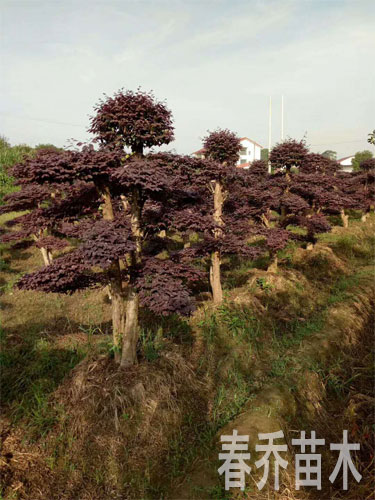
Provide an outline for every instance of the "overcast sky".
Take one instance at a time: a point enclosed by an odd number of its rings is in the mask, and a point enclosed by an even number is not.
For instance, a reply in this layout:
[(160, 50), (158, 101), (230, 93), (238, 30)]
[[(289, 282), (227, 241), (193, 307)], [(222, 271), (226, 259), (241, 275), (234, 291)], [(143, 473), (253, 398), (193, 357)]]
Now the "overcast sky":
[(305, 135), (313, 151), (337, 150), (339, 157), (370, 147), (366, 141), (368, 133), (375, 128), (375, 0), (249, 0), (245, 1), (227, 0), (151, 0), (147, 1), (81, 0), (1, 0), (1, 77), (0, 132), (13, 143), (53, 143), (62, 147), (69, 138), (84, 140), (89, 137), (86, 131), (94, 105), (103, 93), (111, 94), (119, 88), (153, 90), (157, 97), (166, 101), (174, 115), (176, 140), (170, 147), (183, 154), (197, 150), (207, 130), (227, 128), (268, 146), (268, 101), (271, 94), (273, 102), (273, 143), (280, 140), (280, 101), (283, 94), (285, 106), (285, 135), (300, 139)]

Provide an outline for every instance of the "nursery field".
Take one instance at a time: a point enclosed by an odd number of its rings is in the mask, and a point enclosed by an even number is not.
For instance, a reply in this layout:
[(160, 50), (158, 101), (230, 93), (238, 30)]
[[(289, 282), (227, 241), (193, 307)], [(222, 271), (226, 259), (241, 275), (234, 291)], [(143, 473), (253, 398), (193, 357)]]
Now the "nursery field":
[[(114, 367), (111, 339), (111, 305), (106, 291), (85, 290), (66, 295), (16, 289), (14, 285), (21, 275), (39, 268), (41, 256), (37, 248), (25, 245), (3, 244), (1, 273), (2, 343), (2, 398), (0, 471), (3, 499), (217, 498), (296, 499), (334, 498), (371, 499), (373, 492), (374, 446), (373, 379), (374, 241), (375, 218), (372, 214), (366, 222), (351, 217), (348, 229), (336, 225), (331, 232), (321, 234), (312, 249), (294, 240), (278, 253), (278, 267), (270, 271), (271, 257), (224, 259), (222, 265), (224, 302), (215, 308), (207, 292), (201, 290), (197, 310), (189, 319), (176, 315), (158, 318), (142, 309), (140, 319), (139, 363), (120, 372)], [(363, 477), (358, 485), (352, 477), (348, 492), (328, 481), (335, 457), (325, 451), (321, 493), (308, 487), (296, 492), (292, 468), (280, 471), (280, 489), (275, 493), (270, 482), (259, 492), (253, 479), (248, 481), (244, 491), (225, 492), (223, 479), (217, 472), (220, 435), (230, 433), (234, 429), (250, 436), (250, 452), (257, 433), (282, 429), (288, 444), (287, 460), (291, 465), (294, 459), (291, 441), (297, 430), (314, 430), (328, 442), (341, 442), (343, 429), (349, 429), (350, 441), (360, 443), (361, 449), (355, 456), (355, 465)], [(21, 214), (1, 215), (1, 224)]]
[[(152, 149), (168, 145), (174, 140), (173, 117), (165, 102), (138, 88), (137, 92), (121, 90), (100, 100), (89, 123), (93, 141), (61, 149), (47, 144), (30, 149), (25, 155), (2, 140), (2, 184), (0, 212), (1, 270), (1, 364), (0, 493), (2, 499), (108, 500), (113, 499), (339, 499), (367, 500), (373, 497), (374, 458), (373, 331), (374, 324), (375, 160), (370, 153), (353, 172), (343, 172), (337, 160), (310, 151), (304, 140), (287, 139), (271, 148), (268, 161), (254, 159), (249, 169), (238, 168), (242, 139), (227, 129), (208, 132), (199, 157)], [(304, 453), (308, 442), (313, 454)]]

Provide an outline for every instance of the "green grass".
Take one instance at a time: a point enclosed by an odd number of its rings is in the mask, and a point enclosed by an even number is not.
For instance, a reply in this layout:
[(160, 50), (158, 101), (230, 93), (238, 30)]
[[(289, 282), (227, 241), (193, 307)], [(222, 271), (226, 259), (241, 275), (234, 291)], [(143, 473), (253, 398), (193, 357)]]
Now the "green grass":
[(218, 317), (221, 323), (232, 336), (248, 341), (255, 342), (260, 333), (260, 320), (250, 311), (238, 308), (225, 304), (218, 309)]
[(182, 317), (177, 314), (173, 314), (169, 316), (165, 316), (159, 317), (157, 321), (155, 321), (155, 315), (151, 311), (141, 310), (140, 313), (140, 321), (141, 329), (148, 332), (149, 336), (154, 338), (158, 336), (168, 339), (181, 344), (190, 344), (192, 340), (192, 331), (189, 322), (186, 318)]
[[(191, 416), (185, 415), (186, 428), (183, 426), (170, 443), (169, 454), (165, 466), (167, 468), (169, 479), (174, 483), (177, 477), (180, 477), (194, 461), (198, 457), (210, 457), (215, 446), (215, 436), (220, 428), (224, 426), (239, 414), (246, 403), (256, 396), (248, 389), (251, 385), (251, 379), (243, 376), (239, 370), (233, 370), (228, 373), (228, 377), (225, 383), (220, 384), (217, 389), (213, 405), (211, 418), (205, 421), (201, 419), (198, 422), (195, 415)], [(216, 486), (207, 490), (208, 498), (227, 498), (226, 496), (220, 497), (222, 490), (221, 486)], [(185, 439), (188, 434), (190, 436), (189, 440)]]
[(264, 277), (259, 277), (261, 278), (257, 278), (256, 283), (260, 288), (261, 289), (267, 292), (268, 292), (272, 291), (273, 287), (274, 286), (266, 281), (268, 280)]
[(5, 213), (0, 215), (0, 225), (4, 225), (9, 221), (13, 220), (15, 218), (23, 215), (29, 212), (25, 211), (22, 211), (20, 212), (13, 212)]
[[(231, 304), (225, 304), (212, 314), (206, 315), (199, 325), (208, 345), (216, 345), (223, 349), (224, 338), (230, 339), (240, 346), (242, 353), (269, 356), (271, 365), (267, 378), (276, 378), (293, 387), (293, 359), (290, 355), (291, 350), (298, 346), (306, 339), (312, 335), (322, 331), (330, 307), (351, 297), (357, 287), (371, 276), (371, 271), (361, 270), (349, 276), (342, 276), (335, 281), (325, 299), (318, 301), (316, 309), (306, 318), (295, 318), (290, 321), (278, 322), (271, 322), (272, 338), (269, 347), (265, 347), (263, 339), (267, 337), (267, 333), (270, 327), (270, 322), (265, 318), (257, 318), (251, 309), (247, 308), (242, 309), (236, 308)], [(236, 354), (232, 352), (233, 361), (227, 376), (227, 380), (218, 384), (213, 410), (214, 420), (223, 425), (237, 414), (241, 408), (254, 394), (254, 380), (251, 376), (236, 359)]]
[(320, 375), (325, 385), (328, 390), (333, 392), (336, 396), (340, 396), (344, 393), (347, 388), (347, 383), (349, 383), (353, 380), (344, 381), (342, 375), (344, 371), (343, 366), (344, 360), (340, 355), (328, 368), (322, 363), (316, 362), (316, 361), (310, 364), (309, 369)]
[(357, 287), (371, 276), (371, 271), (361, 270), (349, 276), (345, 276), (338, 278), (332, 287), (329, 294), (326, 299), (325, 304), (316, 311), (307, 319), (295, 319), (284, 326), (284, 330), (281, 335), (277, 330), (274, 330), (273, 341), (274, 346), (273, 351), (279, 355), (272, 363), (271, 376), (281, 377), (285, 375), (288, 379), (290, 374), (288, 370), (292, 364), (288, 362), (289, 350), (294, 347), (300, 345), (302, 341), (312, 335), (322, 331), (330, 307), (349, 299), (353, 296)]
[[(198, 456), (209, 456), (213, 449), (214, 438), (219, 429), (235, 418), (266, 384), (280, 384), (292, 391), (296, 382), (295, 357), (298, 357), (298, 348), (302, 341), (323, 330), (328, 308), (351, 297), (354, 289), (371, 276), (371, 271), (361, 270), (353, 274), (320, 285), (318, 278), (312, 278), (317, 295), (311, 310), (301, 312), (301, 317), (278, 314), (293, 296), (293, 290), (285, 294), (284, 301), (265, 277), (257, 278), (256, 285), (263, 307), (262, 314), (247, 305), (238, 306), (229, 302), (211, 312), (207, 312), (198, 325), (206, 345), (197, 370), (198, 377), (210, 384), (209, 407), (207, 414), (185, 413), (182, 427), (176, 428), (165, 464), (169, 475), (175, 479), (184, 473)], [(50, 408), (49, 397), (71, 370), (86, 354), (95, 335), (102, 333), (101, 310), (96, 303), (86, 304), (91, 292), (87, 292), (87, 296), (81, 297), (83, 310), (89, 319), (86, 325), (79, 325), (79, 330), (87, 335), (87, 345), (57, 347), (49, 335), (45, 334), (47, 322), (23, 326), (20, 335), (13, 329), (8, 330), (8, 337), (0, 330), (0, 340), (3, 344), (2, 359), (4, 388), (2, 392), (2, 401), (13, 421), (27, 430), (27, 435), (36, 438), (47, 433), (64, 412), (64, 408)], [(153, 314), (141, 310), (140, 347), (142, 362), (155, 363), (164, 349), (168, 349), (168, 344), (182, 346), (186, 353), (193, 339), (191, 322), (176, 315), (156, 321)], [(360, 254), (361, 239), (356, 235), (328, 235), (326, 242), (341, 255), (353, 261), (370, 262), (371, 237), (367, 237)], [(235, 261), (233, 269), (229, 269), (232, 261), (224, 268), (225, 288), (232, 288), (247, 281), (249, 271), (255, 267), (266, 269), (270, 260), (267, 256), (255, 262)], [(144, 491), (143, 498), (162, 498), (163, 488), (150, 482), (143, 470), (134, 479), (134, 491)], [(331, 372), (327, 371), (323, 375), (328, 387), (338, 395), (351, 383), (349, 377), (343, 381), (339, 363)], [(299, 245), (294, 242), (278, 254), (280, 267), (291, 268), (294, 249)], [(226, 499), (221, 484), (206, 490), (207, 498)], [(69, 323), (67, 309), (60, 309), (56, 301), (50, 307)], [(102, 468), (98, 467), (94, 479), (98, 485), (105, 485)], [(132, 419), (128, 412), (120, 415), (122, 423)], [(294, 292), (303, 292), (303, 283), (296, 282)], [(16, 214), (7, 214), (0, 217), (1, 222), (11, 219)], [(104, 341), (100, 349), (108, 353), (109, 341)], [(10, 292), (12, 285), (12, 279), (3, 291)], [(324, 370), (321, 366), (315, 365), (316, 370)], [(6, 261), (4, 271), (10, 271)], [(76, 331), (73, 321), (71, 331)]]
[(220, 484), (212, 487), (194, 487), (193, 489), (195, 494), (200, 494), (199, 498), (203, 498), (213, 500), (231, 500), (232, 496), (231, 492), (226, 490), (224, 486)]
[(1, 371), (1, 383), (2, 405), (7, 407), (14, 424), (23, 422), (33, 437), (45, 434), (52, 426), (56, 417), (56, 409), (50, 408), (48, 401), (49, 395), (56, 389), (63, 379), (71, 370), (86, 355), (86, 350), (79, 346), (74, 346), (63, 348), (55, 348), (47, 339), (39, 338), (32, 332), (24, 336), (22, 344), (9, 342), (5, 346), (6, 336), (3, 329), (1, 335), (1, 355), (0, 359)]
[(294, 319), (285, 325), (282, 335), (281, 335), (275, 330), (274, 341), (278, 349), (281, 347), (288, 349), (301, 343), (305, 338), (314, 333), (318, 333), (323, 328), (326, 315), (324, 310), (315, 313), (308, 319)]
[(163, 331), (161, 327), (160, 327), (155, 334), (150, 330), (141, 329), (140, 334), (140, 338), (141, 350), (144, 357), (148, 362), (152, 362), (159, 358), (160, 352), (163, 348), (164, 344), (163, 337)]
[[(5, 283), (4, 285), (0, 286), (0, 292), (4, 293), (12, 291), (14, 287), (24, 273), (12, 273), (12, 274)], [(13, 272), (12, 271), (6, 261), (2, 260), (0, 260), (0, 267), (4, 270), (9, 272)]]
[(288, 363), (289, 359), (281, 357), (272, 361), (271, 369), (269, 373), (270, 376), (279, 379), (282, 377), (285, 377), (287, 371)]
[(341, 302), (351, 297), (356, 288), (362, 283), (369, 282), (374, 279), (374, 273), (372, 269), (360, 269), (351, 275), (347, 276), (343, 276), (338, 279), (334, 284), (332, 288), (327, 302), (327, 306), (330, 306), (336, 303)]
[[(203, 428), (196, 428), (197, 436), (194, 445), (190, 450), (187, 461), (177, 459), (174, 465), (174, 475), (181, 475), (197, 456), (203, 458), (212, 456), (214, 449), (212, 441), (218, 430), (224, 426), (242, 412), (246, 404), (253, 399), (263, 386), (277, 383), (293, 392), (296, 388), (300, 360), (296, 354), (296, 350), (302, 342), (314, 334), (322, 332), (330, 307), (351, 298), (358, 286), (367, 282), (372, 272), (361, 269), (348, 276), (341, 276), (331, 284), (325, 284), (323, 288), (327, 292), (316, 301), (316, 307), (307, 318), (296, 318), (283, 324), (282, 330), (274, 330), (271, 342), (262, 353), (269, 361), (269, 371), (263, 370), (261, 381), (252, 376), (236, 358), (236, 352), (232, 351), (230, 368), (220, 376), (221, 359), (211, 369), (216, 384), (212, 410), (211, 421)], [(228, 346), (237, 345), (241, 346), (242, 352), (255, 352), (259, 355), (259, 344), (266, 337), (270, 322), (256, 317), (250, 308), (237, 309), (231, 304), (225, 304), (215, 312), (206, 315), (199, 325), (211, 353), (218, 349), (218, 353), (223, 353), (223, 343), (227, 337)], [(319, 369), (328, 390), (339, 397), (349, 388), (352, 378), (343, 379), (342, 368), (343, 360), (339, 357), (333, 365), (324, 369), (320, 366), (315, 366), (315, 371)], [(218, 478), (218, 484), (213, 487), (197, 490), (208, 498), (226, 498), (221, 482), (221, 478)], [(183, 454), (184, 446), (181, 442), (172, 450), (175, 458)], [(262, 282), (257, 285), (266, 290), (268, 283)], [(312, 359), (306, 359), (307, 366), (312, 363)]]
[(217, 326), (218, 328), (217, 318), (215, 314), (205, 314), (205, 318), (198, 323), (198, 325), (200, 328), (202, 332), (204, 338), (207, 344), (213, 344), (215, 341), (216, 336), (217, 338)]
[(248, 278), (249, 271), (253, 269), (261, 269), (266, 270), (270, 262), (270, 258), (267, 253), (254, 260), (245, 260), (247, 259), (231, 256), (222, 264), (223, 284), (223, 289), (228, 290), (244, 285)]
[(354, 265), (358, 266), (358, 264), (366, 265), (367, 264), (371, 265), (374, 261), (375, 251), (375, 235), (365, 231), (365, 226), (360, 221), (357, 225), (357, 232), (347, 234), (335, 233), (326, 233), (319, 236), (319, 240), (324, 244), (328, 244), (337, 256), (347, 260)]
[(255, 397), (253, 378), (249, 375), (244, 374), (241, 369), (234, 366), (233, 369), (228, 371), (227, 376), (227, 380), (219, 385), (217, 389), (212, 412), (212, 421), (213, 429), (217, 430), (225, 425), (238, 415), (246, 403)]

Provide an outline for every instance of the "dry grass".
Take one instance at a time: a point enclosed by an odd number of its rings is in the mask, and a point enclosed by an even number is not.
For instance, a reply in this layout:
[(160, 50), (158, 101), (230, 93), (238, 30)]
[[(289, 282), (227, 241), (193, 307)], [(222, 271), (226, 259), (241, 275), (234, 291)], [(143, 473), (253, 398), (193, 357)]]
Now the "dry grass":
[[(55, 499), (90, 498), (94, 499), (111, 498), (138, 498), (150, 492), (151, 483), (154, 490), (167, 481), (168, 471), (162, 466), (167, 460), (173, 441), (178, 439), (181, 429), (204, 422), (207, 411), (204, 384), (198, 380), (191, 366), (176, 352), (169, 350), (154, 363), (143, 363), (127, 371), (117, 370), (107, 355), (94, 359), (87, 358), (77, 365), (49, 401), (50, 407), (63, 409), (46, 439), (41, 440), (37, 454), (40, 482), (32, 471), (33, 461), (27, 467), (19, 466), (18, 452), (19, 444), (12, 433), (12, 442), (3, 441), (3, 454), (12, 451), (5, 470), (0, 467), (7, 488), (4, 493), (14, 492), (14, 485), (17, 478), (19, 498)], [(191, 422), (185, 418), (190, 414)], [(55, 486), (51, 490), (51, 480)], [(34, 483), (39, 485), (36, 491)], [(25, 449), (33, 449), (31, 445)]]
[(29, 443), (25, 444), (22, 430), (11, 425), (4, 417), (0, 422), (0, 437), (1, 441), (0, 460), (0, 475), (2, 487), (2, 494), (1, 498), (9, 499), (20, 498), (41, 498), (41, 485), (45, 485), (49, 493), (53, 482), (53, 474), (45, 461), (43, 452), (38, 445)]
[[(268, 380), (254, 398), (244, 406), (241, 413), (221, 429), (217, 435), (211, 454), (198, 460), (181, 483), (173, 490), (168, 498), (176, 500), (181, 498), (188, 499), (222, 498), (245, 499), (285, 499), (294, 500), (347, 498), (352, 500), (371, 498), (375, 487), (373, 474), (374, 466), (374, 444), (372, 430), (375, 424), (373, 409), (374, 399), (372, 394), (373, 378), (373, 355), (371, 351), (373, 335), (374, 286), (369, 279), (365, 279), (353, 298), (331, 307), (322, 330), (302, 341), (296, 353), (295, 347), (288, 349), (284, 356), (288, 361), (284, 374), (279, 374), (277, 381)], [(327, 478), (335, 465), (337, 457), (334, 453), (326, 450), (323, 454), (323, 491), (303, 489), (297, 492), (295, 488), (294, 466), (294, 453), (291, 439), (299, 436), (297, 430), (316, 430), (318, 437), (326, 438), (326, 443), (341, 442), (343, 429), (349, 429), (350, 441), (361, 443), (361, 451), (354, 456), (356, 466), (363, 476), (360, 485), (351, 480), (349, 492), (343, 492), (340, 483), (341, 477), (333, 487)], [(216, 471), (219, 464), (217, 460), (220, 449), (219, 436), (230, 435), (235, 428), (242, 435), (249, 435), (250, 464), (253, 470), (244, 493), (236, 490), (225, 493)], [(255, 472), (254, 462), (261, 457), (255, 451), (255, 444), (258, 440), (258, 432), (273, 432), (280, 429), (284, 430), (288, 451), (284, 457), (289, 462), (289, 468), (281, 473), (280, 490), (275, 493), (269, 481), (260, 492), (255, 485), (262, 475)], [(339, 348), (342, 360), (337, 367), (337, 353)], [(291, 372), (293, 383), (291, 388), (289, 377)]]
[[(40, 265), (39, 251), (30, 248), (5, 250), (1, 302), (4, 313), (3, 357), (6, 375), (1, 436), (0, 471), (5, 499), (88, 499), (93, 500), (133, 498), (226, 498), (216, 471), (217, 436), (230, 428), (247, 429), (255, 442), (255, 433), (284, 428), (288, 444), (294, 435), (290, 429), (316, 429), (336, 441), (345, 425), (362, 445), (358, 466), (364, 478), (359, 487), (354, 486), (345, 498), (364, 499), (372, 492), (373, 446), (368, 437), (372, 429), (372, 373), (368, 353), (371, 349), (372, 335), (367, 323), (373, 306), (370, 284), (373, 260), (373, 218), (370, 224), (353, 223), (347, 231), (341, 228), (329, 235), (324, 235), (313, 250), (291, 249), (275, 274), (246, 266), (236, 271), (234, 282), (242, 284), (240, 288), (226, 290), (227, 303), (216, 311), (205, 301), (189, 324), (174, 318), (157, 324), (151, 315), (142, 313), (143, 331), (140, 365), (126, 371), (117, 371), (109, 355), (110, 310), (104, 292), (81, 292), (69, 297), (17, 291), (12, 284), (20, 273)], [(325, 498), (306, 491), (296, 492), (291, 467), (283, 476), (278, 494), (267, 486), (261, 493), (251, 482), (244, 495), (231, 492), (230, 498), (308, 500)], [(153, 349), (158, 326), (163, 328), (163, 346), (147, 358), (146, 347)], [(344, 498), (325, 483), (329, 498)]]

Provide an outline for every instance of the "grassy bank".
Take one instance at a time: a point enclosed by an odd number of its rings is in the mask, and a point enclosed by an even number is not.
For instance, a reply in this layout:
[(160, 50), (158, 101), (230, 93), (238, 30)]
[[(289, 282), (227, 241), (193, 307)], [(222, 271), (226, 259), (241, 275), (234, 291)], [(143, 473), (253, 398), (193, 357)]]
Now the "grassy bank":
[[(140, 348), (141, 364), (124, 372), (116, 371), (111, 360), (109, 305), (105, 293), (81, 292), (69, 297), (16, 290), (13, 284), (22, 273), (38, 267), (40, 256), (34, 248), (14, 249), (4, 246), (1, 277), (3, 325), (1, 333), (2, 351), (2, 457), (3, 498), (111, 499), (116, 498), (181, 498), (182, 492), (190, 492), (188, 498), (225, 498), (222, 480), (216, 475), (217, 435), (246, 413), (253, 428), (270, 418), (270, 425), (281, 425), (290, 441), (290, 429), (309, 429), (332, 417), (336, 422), (333, 433), (326, 436), (337, 438), (347, 420), (333, 417), (348, 407), (355, 408), (349, 424), (359, 430), (355, 438), (364, 443), (371, 424), (367, 397), (372, 374), (366, 353), (372, 341), (368, 328), (370, 316), (366, 305), (373, 295), (374, 222), (374, 217), (366, 224), (354, 221), (348, 229), (338, 228), (332, 233), (321, 236), (314, 250), (306, 250), (293, 243), (279, 254), (279, 269), (274, 273), (267, 272), (267, 259), (254, 263), (243, 261), (227, 262), (225, 274), (225, 305), (215, 310), (209, 301), (203, 303), (190, 321), (176, 316), (156, 322), (152, 316), (143, 311)], [(351, 340), (345, 327), (351, 317), (366, 322)], [(371, 449), (364, 444), (365, 454), (359, 457), (362, 474), (369, 463)], [(287, 499), (285, 491), (292, 488), (293, 478), (284, 476), (282, 486)], [(243, 498), (268, 498), (251, 488)], [(300, 392), (306, 380), (311, 381), (311, 395)], [(355, 494), (365, 495), (369, 487), (365, 472), (364, 491)], [(299, 492), (298, 498), (309, 499), (309, 492)], [(340, 351), (340, 356), (331, 356), (331, 347)], [(347, 344), (340, 345), (340, 334)]]

